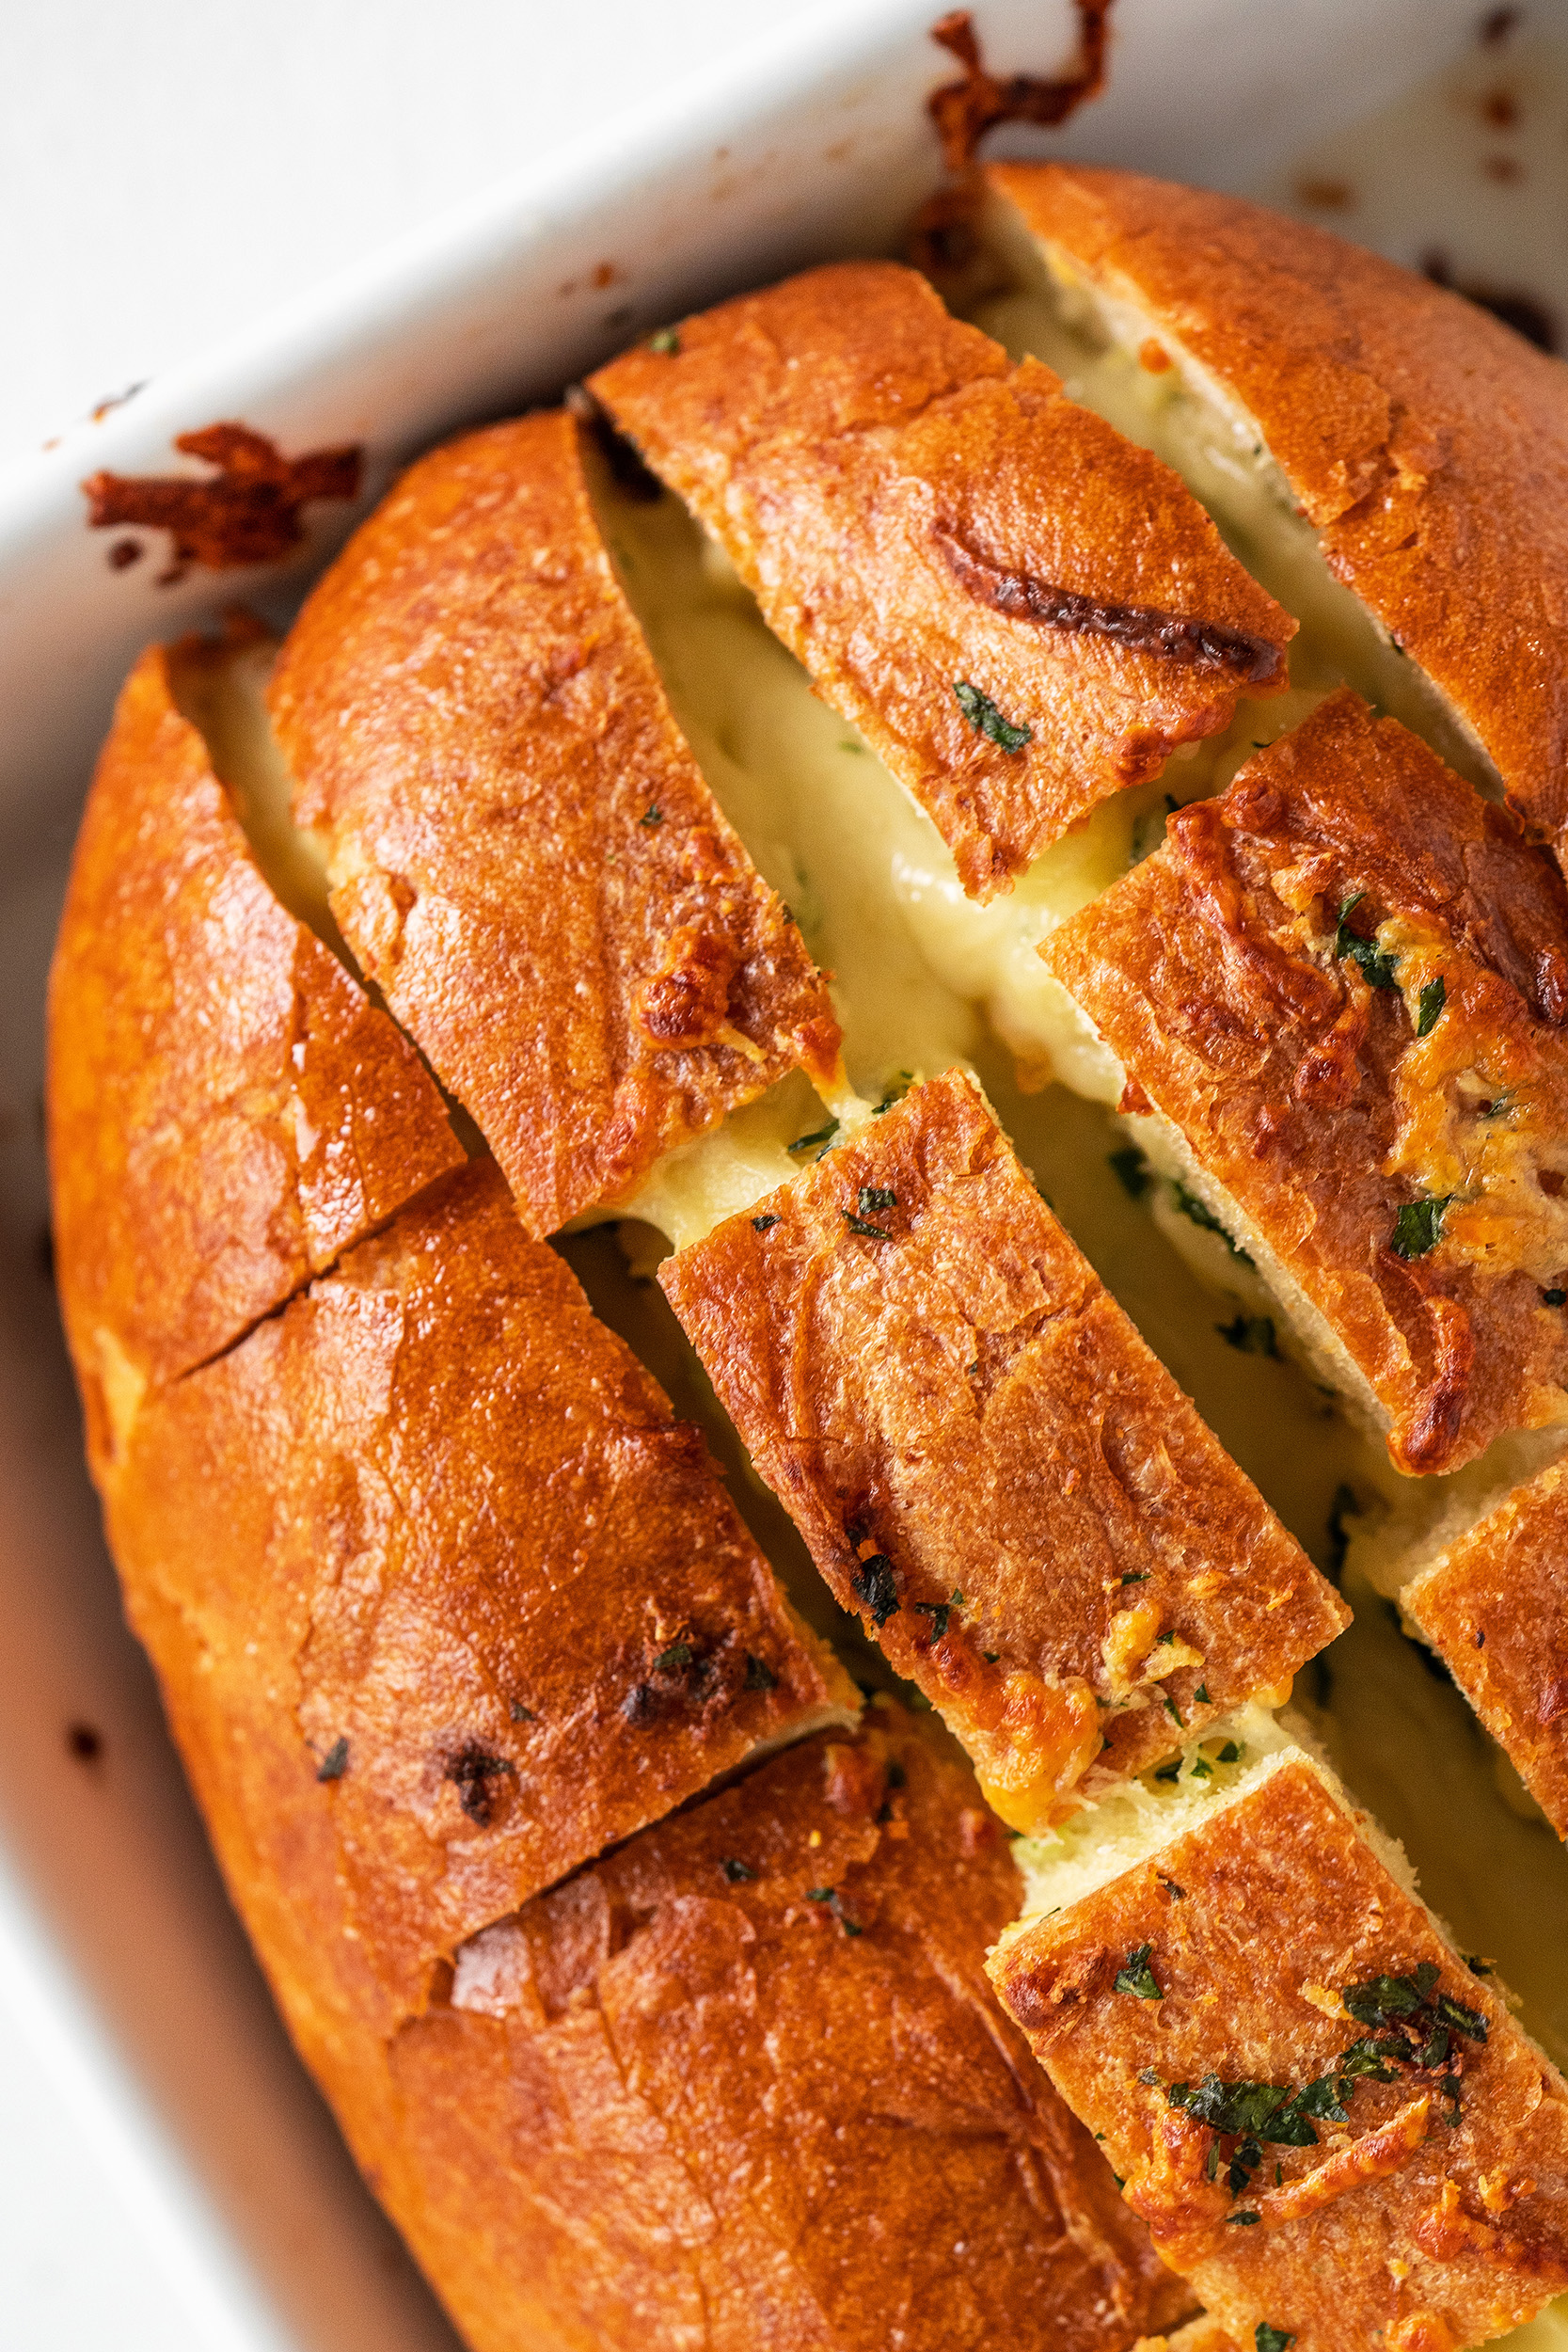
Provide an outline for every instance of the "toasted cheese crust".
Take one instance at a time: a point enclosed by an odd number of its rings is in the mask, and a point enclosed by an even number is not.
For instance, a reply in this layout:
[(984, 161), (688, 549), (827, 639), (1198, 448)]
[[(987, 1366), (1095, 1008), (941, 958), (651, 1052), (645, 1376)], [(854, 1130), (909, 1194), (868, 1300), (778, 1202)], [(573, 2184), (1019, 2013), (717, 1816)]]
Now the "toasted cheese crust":
[(1019, 1899), (1006, 1842), (945, 1743), (882, 1701), (855, 1742), (810, 1741), (630, 1844), (462, 1948), (451, 1992), (394, 2045), (391, 2067), (416, 2148), (426, 2257), (451, 2285), (454, 2313), (480, 2352), (544, 2340), (586, 2351), (647, 2345), (820, 2352), (990, 2352), (1000, 2324), (1020, 2352), (1114, 2352), (1192, 2307), (1191, 2292), (1157, 2265), (1087, 2135), (1072, 2122), (988, 1991), (981, 1958)]
[(834, 1596), (861, 1614), (899, 1671), (915, 1680), (974, 1755), (991, 1803), (1019, 1828), (1047, 1823), (1088, 1776), (1134, 1772), (1170, 1753), (1197, 1726), (1290, 1677), (1348, 1622), (1348, 1612), (1204, 1425), (1035, 1190), (972, 1082), (958, 1072), (921, 1086), (808, 1173), (665, 1262), (659, 1278), (759, 1470), (793, 1515)]
[[(1338, 2352), (1348, 2344), (1466, 2345), (1524, 2321), (1568, 2283), (1568, 2085), (1519, 2033), (1501, 2000), (1458, 1961), (1423, 1909), (1388, 1873), (1315, 1768), (1291, 1759), (1187, 1834), (1057, 1915), (1017, 1930), (989, 1963), (1000, 1995), (1074, 2111), (1098, 2133), (1164, 2258), (1193, 2280), (1212, 2318), (1248, 2344), (1259, 2322), (1292, 2336), (1300, 2352)], [(1275, 2089), (1299, 2101), (1292, 2111), (1267, 2097)]]
[(323, 945), (272, 896), (198, 729), (180, 714), (174, 672), (224, 663), (232, 648), (194, 641), (144, 653), (123, 689), (84, 814), (50, 978), (48, 1093), (55, 1241), (61, 1305), (87, 1406), (89, 1445), (102, 1470), (127, 1431), (140, 1395), (214, 1356), (464, 1155), (420, 1057)]
[(490, 428), (439, 450), (414, 467), (320, 581), (286, 641), (269, 697), (279, 739), (295, 774), (297, 819), (325, 837), (334, 913), (356, 954), (441, 1077), (479, 1122), (536, 1235), (632, 1188), (657, 1158), (798, 1066), (831, 1082), (839, 1036), (828, 993), (784, 906), (762, 882), (716, 804), (673, 720), (649, 653), (617, 582), (593, 511), (578, 424), (560, 411)]
[(1513, 1493), (1436, 1558), (1401, 1593), (1401, 1608), (1440, 1655), (1487, 1729), (1505, 1750), (1560, 1836), (1568, 1840), (1568, 1464), (1557, 1461)]
[(1332, 571), (1359, 596), (1389, 636), (1425, 670), (1487, 755), (1529, 821), (1556, 839), (1568, 822), (1568, 387), (1562, 367), (1473, 304), (1325, 231), (1228, 197), (1114, 170), (1053, 164), (991, 166), (985, 180), (1034, 233), (1102, 291), (1143, 308), (1173, 348), (1186, 352), (1254, 423), (1313, 524)]
[(1326, 1321), (1386, 1416), (1391, 1455), (1410, 1471), (1451, 1469), (1479, 1453), (1500, 1430), (1560, 1419), (1568, 1372), (1568, 1318), (1545, 1298), (1568, 1279), (1568, 901), (1552, 863), (1402, 728), (1339, 691), (1296, 731), (1250, 759), (1226, 795), (1178, 813), (1163, 848), (1044, 943), (1040, 952), (1139, 1086)]
[[(204, 1654), (202, 1716), (219, 1751), (212, 1776), (238, 1781), (258, 1848), (305, 1919), (315, 1895), (291, 1863), (297, 1803), (330, 1807), (338, 1889), (379, 2030), (423, 2005), (434, 1968), (465, 1936), (778, 1739), (827, 1717), (852, 1722), (857, 1695), (830, 1653), (793, 1620), (702, 1446), (626, 1346), (595, 1321), (563, 1261), (524, 1234), (495, 1168), (483, 1162), (457, 1175), (218, 1360), (149, 1401), (107, 1497), (111, 1535), (136, 1621), (158, 1657), (157, 1609), (178, 1615)], [(293, 1792), (267, 1819), (272, 1783)]]
[(1291, 621), (1227, 552), (1212, 524), (1169, 469), (1063, 396), (1057, 376), (1036, 361), (1013, 369), (990, 338), (951, 319), (922, 278), (893, 263), (845, 263), (812, 272), (682, 324), (674, 348), (643, 346), (598, 372), (592, 388), (617, 424), (723, 546), (775, 631), (934, 818), (970, 895), (988, 898), (1107, 795), (1157, 774), (1174, 747), (1223, 729), (1241, 697), (1283, 690)]

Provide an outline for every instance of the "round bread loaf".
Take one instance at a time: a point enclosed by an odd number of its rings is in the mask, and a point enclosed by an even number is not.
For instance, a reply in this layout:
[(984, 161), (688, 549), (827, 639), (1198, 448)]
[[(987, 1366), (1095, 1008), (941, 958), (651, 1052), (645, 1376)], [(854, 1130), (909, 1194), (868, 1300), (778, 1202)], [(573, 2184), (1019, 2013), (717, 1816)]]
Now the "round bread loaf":
[[(413, 466), (319, 582), (279, 648), (255, 625), (147, 653), (127, 682), (85, 812), (50, 987), (49, 1114), (59, 1293), (112, 1548), (224, 1873), (294, 2038), (370, 2181), (474, 2347), (1145, 2352), (1336, 2352), (1348, 2339), (1447, 2352), (1527, 2318), (1568, 2284), (1568, 2087), (1418, 1900), (1408, 1868), (1334, 1776), (1335, 1717), (1275, 1711), (1353, 1614), (1336, 1587), (1354, 1516), (1435, 1647), (1509, 1629), (1464, 1687), (1558, 1816), (1568, 1773), (1568, 1659), (1531, 1655), (1518, 1578), (1549, 1574), (1568, 1354), (1568, 925), (1556, 674), (1525, 655), (1568, 626), (1568, 554), (1540, 509), (1568, 450), (1562, 372), (1446, 294), (1252, 208), (1116, 174), (1010, 166), (943, 202), (912, 267), (840, 263), (665, 329), (551, 410), (468, 435)], [(1090, 1136), (1097, 1189), (1170, 1265), (1211, 1353), (1254, 1356), (1262, 1397), (1328, 1425), (1361, 1490), (1313, 1523), (1265, 1445), (1239, 1462), (1182, 1329), (1075, 1224)], [(1292, 1941), (1248, 1963), (1270, 1917)]]

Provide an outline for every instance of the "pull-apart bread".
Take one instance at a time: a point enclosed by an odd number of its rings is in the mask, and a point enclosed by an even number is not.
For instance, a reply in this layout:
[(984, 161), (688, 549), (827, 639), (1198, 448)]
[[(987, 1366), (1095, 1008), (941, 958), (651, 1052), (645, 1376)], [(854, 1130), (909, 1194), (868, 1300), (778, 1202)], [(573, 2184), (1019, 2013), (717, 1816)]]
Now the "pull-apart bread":
[[(1507, 1451), (1565, 1418), (1568, 950), (1555, 644), (1568, 602), (1562, 376), (1453, 298), (1248, 208), (1112, 174), (1005, 167), (942, 200), (909, 266), (825, 267), (658, 332), (547, 412), (474, 431), (416, 463), (320, 580), (278, 649), (255, 628), (146, 654), (125, 689), (85, 815), (50, 990), (49, 1105), (59, 1290), (113, 1550), (237, 1908), (358, 2160), (475, 2350), (1242, 2352), (1451, 2352), (1528, 2317), (1568, 2284), (1568, 2093), (1415, 1894), (1410, 1869), (1275, 1710), (1353, 1615), (1335, 1588), (1356, 1496), (1312, 1519), (1213, 1434), (1203, 1346), (1288, 1385), (1269, 1298), (1317, 1368), (1312, 1446), (1360, 1414), (1431, 1506), (1392, 1583), (1560, 1827), (1564, 1826), (1558, 1469)], [(1179, 1277), (1200, 1348), (1085, 1213), (1085, 1136), (1106, 1191)], [(631, 1270), (616, 1278), (587, 1226), (610, 1222)]]

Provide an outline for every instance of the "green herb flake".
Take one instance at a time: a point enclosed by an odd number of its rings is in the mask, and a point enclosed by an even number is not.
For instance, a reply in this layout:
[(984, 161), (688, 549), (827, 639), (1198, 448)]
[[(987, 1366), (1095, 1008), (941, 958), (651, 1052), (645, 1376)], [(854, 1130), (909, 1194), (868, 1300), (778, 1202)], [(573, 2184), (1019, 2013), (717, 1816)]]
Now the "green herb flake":
[(744, 1862), (733, 1857), (722, 1857), (720, 1866), (726, 1880), (732, 1883), (741, 1883), (754, 1881), (758, 1873)]
[(972, 727), (1007, 754), (1020, 754), (1032, 739), (1032, 728), (1006, 720), (997, 705), (967, 680), (954, 681), (953, 691), (964, 716)]
[(346, 1736), (339, 1736), (318, 1765), (315, 1776), (318, 1782), (328, 1783), (341, 1778), (348, 1769), (349, 1744)]
[(1129, 1951), (1124, 1963), (1114, 1979), (1114, 1991), (1141, 1998), (1158, 2000), (1164, 1997), (1163, 1991), (1154, 1976), (1150, 1963), (1151, 1944), (1146, 1942)]
[(1221, 1222), (1204, 1201), (1180, 1180), (1172, 1180), (1171, 1190), (1174, 1204), (1178, 1211), (1201, 1230), (1217, 1234), (1237, 1262), (1249, 1267), (1255, 1265), (1252, 1258), (1232, 1240)]
[(1333, 951), (1336, 958), (1354, 962), (1372, 988), (1390, 991), (1398, 990), (1396, 972), (1397, 958), (1377, 949), (1374, 942), (1352, 931), (1347, 924), (1350, 914), (1366, 897), (1366, 892), (1359, 892), (1343, 901), (1340, 907)]
[(677, 1670), (691, 1664), (694, 1655), (693, 1647), (689, 1642), (679, 1641), (670, 1645), (654, 1659), (652, 1672), (658, 1673)]
[(854, 1565), (849, 1572), (851, 1587), (867, 1611), (875, 1626), (879, 1628), (900, 1608), (893, 1565), (885, 1555), (878, 1553)]
[(1418, 1040), (1426, 1038), (1435, 1025), (1443, 1010), (1446, 998), (1446, 982), (1441, 975), (1424, 985), (1419, 992), (1415, 1033)]
[(1184, 1728), (1183, 1721), (1169, 1692), (1163, 1692), (1163, 1700), (1165, 1710), (1173, 1722)]
[(760, 1233), (768, 1232), (781, 1221), (778, 1215), (769, 1213), (751, 1219), (752, 1230)]
[(897, 1196), (894, 1189), (882, 1186), (864, 1185), (860, 1188), (858, 1196), (858, 1208), (863, 1216), (869, 1216), (897, 1206)]
[(1479, 1955), (1464, 1955), (1465, 1963), (1471, 1973), (1481, 1978), (1489, 1976), (1495, 1972), (1494, 1963)]
[(765, 1691), (776, 1688), (778, 1677), (763, 1660), (749, 1652), (746, 1659), (746, 1669), (743, 1687), (749, 1691)]
[(651, 830), (656, 829), (662, 825), (664, 818), (662, 810), (656, 802), (649, 806), (638, 820), (639, 826)]
[(994, 1663), (999, 1661), (1001, 1654), (985, 1650), (982, 1654), (985, 1662)]
[(1282, 2329), (1264, 2322), (1259, 2322), (1255, 2329), (1255, 2352), (1285, 2352), (1297, 2341), (1294, 2332)]
[(1119, 1580), (1121, 1586), (1125, 1587), (1148, 1581), (1148, 1572), (1129, 1572), (1123, 1574)]
[(512, 1700), (510, 1707), (510, 1718), (513, 1723), (531, 1723), (537, 1720), (535, 1712), (518, 1700)]
[(849, 1231), (856, 1235), (883, 1242), (891, 1240), (892, 1236), (888, 1231), (870, 1222), (854, 1213), (845, 1210), (840, 1213)]
[(1568, 1289), (1554, 1286), (1542, 1289), (1540, 1297), (1545, 1306), (1553, 1308), (1560, 1308), (1568, 1303)]
[(800, 1152), (818, 1145), (828, 1145), (838, 1133), (839, 1121), (834, 1118), (822, 1127), (798, 1138), (785, 1148), (791, 1154)]
[(1216, 1324), (1213, 1329), (1230, 1346), (1238, 1351), (1279, 1360), (1279, 1354), (1273, 1317), (1265, 1315), (1251, 1318), (1239, 1311), (1230, 1324)]
[(1156, 1769), (1153, 1776), (1157, 1782), (1172, 1784), (1178, 1781), (1181, 1768), (1181, 1759), (1178, 1757)]
[(1227, 2225), (1252, 2226), (1259, 2222), (1260, 2217), (1256, 2211), (1243, 2210), (1232, 2214), (1227, 2217)]
[(873, 1106), (873, 1116), (882, 1116), (899, 1102), (913, 1082), (913, 1073), (907, 1070), (896, 1072), (885, 1088), (882, 1100)]
[(1148, 1189), (1152, 1181), (1144, 1152), (1135, 1145), (1130, 1144), (1108, 1154), (1108, 1165), (1130, 1198), (1135, 1200), (1141, 1199)]
[(805, 1900), (830, 1904), (833, 1899), (837, 1889), (830, 1885), (809, 1889), (805, 1893)]
[(1201, 1780), (1207, 1780), (1212, 1776), (1212, 1766), (1199, 1754), (1193, 1758), (1191, 1769), (1192, 1777)]
[(657, 330), (649, 337), (647, 346), (650, 352), (659, 356), (677, 356), (681, 349), (679, 330), (673, 326), (665, 326)]
[(921, 1602), (912, 1604), (915, 1611), (931, 1615), (933, 1639), (940, 1640), (946, 1635), (952, 1606), (948, 1603), (932, 1603)]
[(1440, 1238), (1443, 1215), (1452, 1196), (1440, 1196), (1402, 1204), (1397, 1212), (1391, 1246), (1395, 1254), (1407, 1261), (1422, 1256), (1434, 1248)]
[(1193, 1694), (1195, 1704), (1207, 1705), (1212, 1703), (1207, 1690), (1206, 1683), (1202, 1683), (1197, 1686)]

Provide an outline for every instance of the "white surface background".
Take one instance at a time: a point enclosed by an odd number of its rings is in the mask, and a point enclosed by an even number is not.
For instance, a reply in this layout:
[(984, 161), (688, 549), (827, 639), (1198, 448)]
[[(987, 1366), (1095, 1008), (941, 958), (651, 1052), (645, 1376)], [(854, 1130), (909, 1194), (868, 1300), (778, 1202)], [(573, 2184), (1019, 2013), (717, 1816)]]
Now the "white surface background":
[[(808, 0), (272, 0), (264, 9), (228, 0), (6, 0), (0, 98), (0, 461), (22, 455), (106, 395), (185, 359), (267, 310), (567, 141), (584, 121), (653, 97), (689, 69), (803, 11)], [(0, 2352), (211, 2352), (211, 2344), (125, 2207), (12, 2008), (0, 1994)]]

